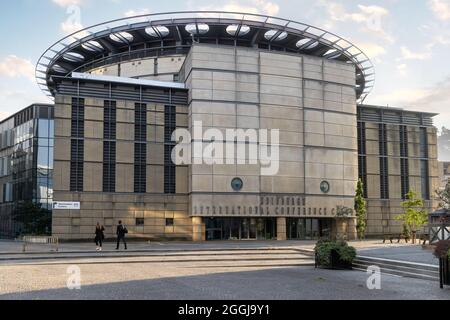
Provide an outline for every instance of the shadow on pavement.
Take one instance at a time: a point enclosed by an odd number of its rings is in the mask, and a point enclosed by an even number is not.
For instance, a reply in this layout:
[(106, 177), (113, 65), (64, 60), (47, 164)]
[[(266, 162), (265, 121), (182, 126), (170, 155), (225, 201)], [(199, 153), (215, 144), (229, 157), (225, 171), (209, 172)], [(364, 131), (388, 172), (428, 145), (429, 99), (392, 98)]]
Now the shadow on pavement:
[(450, 290), (440, 290), (437, 283), (429, 281), (402, 278), (385, 275), (382, 279), (382, 290), (369, 290), (366, 286), (367, 275), (363, 272), (353, 271), (334, 271), (305, 267), (297, 268), (281, 268), (251, 271), (229, 272), (190, 276), (168, 277), (164, 278), (90, 285), (82, 286), (81, 290), (70, 290), (65, 288), (0, 295), (0, 300), (181, 300), (298, 300), (321, 299), (340, 300), (344, 299), (355, 300), (376, 300), (380, 299), (399, 300), (449, 299)]

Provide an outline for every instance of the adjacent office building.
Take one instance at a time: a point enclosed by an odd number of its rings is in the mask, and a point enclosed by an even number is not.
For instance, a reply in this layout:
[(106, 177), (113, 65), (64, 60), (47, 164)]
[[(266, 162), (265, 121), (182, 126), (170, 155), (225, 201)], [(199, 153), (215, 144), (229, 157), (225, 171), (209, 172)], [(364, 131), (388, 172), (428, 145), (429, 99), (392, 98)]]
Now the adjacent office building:
[[(15, 237), (21, 233), (21, 226), (14, 218), (14, 211), (21, 203), (28, 202), (40, 203), (44, 209), (52, 209), (53, 191), (53, 159), (54, 137), (54, 105), (36, 104), (28, 107), (5, 120), (0, 123), (0, 238), (7, 238)], [(51, 224), (47, 227), (50, 231)]]
[[(438, 182), (436, 131), (432, 123), (434, 114), (363, 105), (374, 81), (373, 66), (363, 52), (337, 35), (305, 24), (263, 16), (222, 13), (176, 13), (115, 20), (62, 40), (44, 53), (37, 67), (39, 85), (54, 99), (54, 144), (52, 186), (53, 234), (63, 239), (84, 239), (92, 237), (92, 229), (98, 221), (106, 226), (108, 236), (113, 236), (115, 223), (122, 219), (133, 237), (194, 240), (247, 239), (314, 239), (330, 236), (355, 238), (355, 220), (352, 208), (357, 179), (363, 180), (368, 201), (368, 236), (401, 231), (401, 224), (393, 218), (402, 211), (400, 204), (410, 187), (423, 197), (430, 209), (434, 207), (433, 194)], [(265, 164), (255, 159), (209, 164), (199, 161), (190, 153), (188, 162), (177, 166), (172, 160), (172, 153), (178, 143), (171, 138), (175, 129), (184, 129), (193, 132), (198, 124), (223, 134), (223, 142), (256, 150), (274, 146), (271, 142), (239, 140), (224, 133), (228, 128), (249, 133), (264, 130), (279, 130), (279, 169), (273, 174), (263, 174)], [(210, 143), (212, 138), (201, 134), (186, 143)]]

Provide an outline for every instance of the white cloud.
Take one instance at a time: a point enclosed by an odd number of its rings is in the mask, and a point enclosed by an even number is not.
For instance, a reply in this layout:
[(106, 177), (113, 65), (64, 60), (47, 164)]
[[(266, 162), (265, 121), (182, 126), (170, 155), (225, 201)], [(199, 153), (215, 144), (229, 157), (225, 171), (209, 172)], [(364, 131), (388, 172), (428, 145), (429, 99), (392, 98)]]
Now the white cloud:
[(428, 0), (428, 4), (430, 8), (438, 19), (443, 20), (443, 21), (450, 20), (450, 0)]
[(369, 42), (355, 42), (355, 46), (356, 45), (371, 59), (378, 63), (382, 63), (382, 61), (380, 57), (386, 54), (387, 52), (385, 48), (375, 43)]
[(141, 15), (150, 14), (150, 10), (146, 8), (142, 8), (144, 9), (135, 10), (131, 10), (133, 9), (126, 11), (124, 15), (126, 17), (131, 17)]
[(31, 61), (26, 59), (20, 58), (14, 55), (10, 55), (3, 59), (0, 63), (0, 75), (12, 78), (24, 77), (34, 82), (34, 66)]
[(442, 23), (437, 23), (431, 22), (433, 23), (422, 25), (418, 28), (422, 35), (428, 38), (431, 38), (431, 43), (427, 46), (431, 47), (435, 45), (441, 45), (445, 46), (450, 45), (450, 30), (442, 25)]
[(405, 64), (401, 64), (397, 66), (397, 70), (400, 75), (404, 77), (408, 75), (408, 66)]
[(342, 4), (323, 0), (321, 0), (316, 3), (325, 9), (331, 21), (343, 22), (347, 22), (351, 21), (356, 23), (362, 25), (362, 30), (363, 32), (372, 34), (390, 43), (394, 43), (395, 41), (394, 37), (385, 30), (385, 25), (383, 21), (385, 17), (389, 16), (390, 12), (384, 7), (373, 5), (366, 6), (362, 5), (358, 5), (359, 11), (353, 12), (348, 12)]
[(246, 13), (261, 14), (265, 14), (270, 16), (274, 16), (278, 15), (280, 9), (279, 5), (273, 2), (268, 1), (264, 0), (259, 0), (235, 1), (233, 0), (228, 3), (222, 6), (212, 5), (201, 7), (200, 10), (212, 10), (233, 12)]
[(72, 5), (76, 5), (78, 6), (84, 3), (86, 1), (84, 0), (52, 0), (52, 2), (62, 7), (67, 7)]
[(397, 60), (426, 60), (430, 59), (432, 55), (431, 50), (432, 45), (427, 46), (427, 51), (423, 52), (414, 52), (407, 48), (408, 47), (403, 46), (400, 48), (402, 57)]
[(71, 34), (79, 30), (83, 29), (83, 27), (81, 24), (81, 23), (68, 20), (64, 22), (62, 22), (60, 26), (63, 33), (66, 34)]

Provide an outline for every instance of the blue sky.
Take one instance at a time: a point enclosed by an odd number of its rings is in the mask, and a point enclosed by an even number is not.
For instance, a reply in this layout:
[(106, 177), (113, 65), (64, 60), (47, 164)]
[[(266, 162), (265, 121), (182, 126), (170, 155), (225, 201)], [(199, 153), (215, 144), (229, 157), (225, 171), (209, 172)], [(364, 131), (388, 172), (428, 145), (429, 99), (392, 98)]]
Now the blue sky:
[[(41, 53), (50, 45), (75, 29), (133, 14), (189, 10), (225, 10), (266, 14), (291, 19), (321, 27), (337, 34), (359, 46), (372, 60), (376, 68), (376, 81), (374, 89), (365, 102), (440, 113), (435, 122), (437, 127), (445, 126), (450, 127), (450, 64), (449, 60), (450, 38), (450, 0), (386, 0), (382, 1), (350, 0), (225, 0), (221, 1), (203, 0), (174, 0), (168, 1), (116, 0), (17, 0), (2, 3), (0, 18), (0, 33), (2, 41), (0, 48), (0, 119), (35, 102), (47, 102), (47, 98), (41, 93), (34, 80), (34, 66)], [(80, 20), (74, 22), (67, 10), (73, 5), (80, 7)]]

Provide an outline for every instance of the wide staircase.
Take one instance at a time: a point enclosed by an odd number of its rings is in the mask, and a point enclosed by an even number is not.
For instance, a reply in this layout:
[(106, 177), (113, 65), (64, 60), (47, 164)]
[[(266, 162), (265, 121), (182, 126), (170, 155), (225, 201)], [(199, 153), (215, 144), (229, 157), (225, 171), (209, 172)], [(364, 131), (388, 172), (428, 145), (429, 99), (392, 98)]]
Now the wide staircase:
[(439, 281), (439, 267), (436, 265), (425, 264), (419, 263), (402, 261), (387, 259), (363, 256), (357, 256), (353, 264), (355, 270), (365, 271), (371, 266), (376, 266), (380, 268), (382, 274), (388, 274), (398, 276), (421, 279), (426, 280)]
[(288, 247), (284, 248), (280, 247), (268, 248), (261, 247), (257, 248), (198, 249), (178, 250), (163, 249), (159, 250), (146, 250), (130, 252), (123, 252), (106, 251), (99, 253), (87, 253), (78, 252), (51, 254), (36, 253), (0, 256), (0, 263), (39, 263), (48, 264), (65, 262), (66, 263), (88, 264), (93, 263), (146, 263), (151, 264), (166, 263), (181, 265), (203, 267), (226, 267), (230, 268), (247, 267), (291, 267), (314, 266), (314, 258), (311, 252)]

